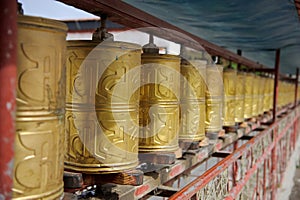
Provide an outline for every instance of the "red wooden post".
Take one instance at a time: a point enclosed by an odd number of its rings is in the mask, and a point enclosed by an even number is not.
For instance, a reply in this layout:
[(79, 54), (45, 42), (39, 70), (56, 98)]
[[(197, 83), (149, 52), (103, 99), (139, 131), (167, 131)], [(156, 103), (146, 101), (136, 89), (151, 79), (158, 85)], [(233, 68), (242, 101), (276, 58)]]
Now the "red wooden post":
[(0, 48), (1, 46), (0, 55), (0, 199), (12, 199), (12, 194), (11, 190), (13, 181), (12, 176), (14, 152), (15, 123), (15, 111), (16, 105), (15, 101), (16, 99), (15, 95), (16, 81), (17, 42), (17, 5), (15, 0), (0, 0), (0, 31), (1, 35), (0, 40)]
[[(277, 145), (279, 144), (276, 144), (277, 132), (278, 127), (276, 127), (273, 132), (273, 139), (275, 142), (274, 148), (272, 150), (272, 170), (271, 168), (272, 174), (272, 181), (271, 185), (272, 189), (272, 193), (271, 195), (273, 200), (277, 199), (276, 198), (277, 188), (277, 164)], [(274, 86), (273, 105), (273, 123), (276, 123), (276, 118), (277, 112), (276, 114), (277, 109), (277, 105), (278, 89), (279, 69), (280, 57), (280, 49), (277, 49), (276, 51), (275, 66), (275, 71)]]

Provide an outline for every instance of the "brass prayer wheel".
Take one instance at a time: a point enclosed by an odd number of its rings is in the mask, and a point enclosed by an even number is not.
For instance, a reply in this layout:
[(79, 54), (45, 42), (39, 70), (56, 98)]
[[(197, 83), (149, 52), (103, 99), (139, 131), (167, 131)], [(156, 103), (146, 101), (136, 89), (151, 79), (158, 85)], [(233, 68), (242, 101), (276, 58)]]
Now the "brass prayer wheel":
[(265, 77), (264, 76), (265, 82), (264, 90), (263, 101), (263, 108), (264, 112), (270, 111), (269, 110), (269, 101), (271, 93), (271, 88), (269, 82), (269, 78)]
[(244, 121), (244, 113), (245, 95), (245, 79), (246, 77), (244, 72), (238, 72), (237, 75), (236, 91), (236, 95), (235, 112), (235, 122), (240, 123)]
[(236, 70), (232, 69), (224, 69), (223, 74), (224, 94), (224, 118), (223, 125), (226, 126), (235, 126), (235, 115), (236, 99), (235, 101), (236, 93), (237, 78), (237, 74)]
[(205, 126), (206, 133), (216, 133), (222, 130), (223, 121), (222, 116), (223, 118), (223, 104), (224, 100), (223, 81), (223, 66), (221, 65), (217, 65), (213, 66), (208, 66), (206, 72), (207, 81), (206, 100), (206, 128)]
[(180, 59), (178, 56), (147, 53), (143, 53), (142, 56), (142, 60), (143, 68), (141, 72), (140, 104), (140, 117), (139, 124), (140, 122), (139, 145), (139, 152), (175, 152), (178, 148), (179, 118), (179, 106), (180, 84)]
[[(67, 70), (66, 75), (67, 79), (66, 94), (66, 138), (65, 169), (87, 173), (111, 173), (135, 168), (138, 163), (138, 110), (139, 92), (138, 88), (140, 81), (140, 70), (137, 66), (141, 65), (141, 46), (129, 43), (107, 41), (100, 43), (91, 41), (69, 41), (67, 51)], [(131, 70), (135, 69), (133, 74)]]
[(252, 117), (258, 116), (259, 112), (258, 108), (259, 98), (259, 86), (260, 88), (259, 82), (260, 84), (259, 80), (259, 76), (255, 75), (254, 76), (253, 83), (252, 88), (253, 86), (253, 92), (252, 109)]
[(254, 75), (250, 73), (248, 73), (246, 74), (245, 83), (245, 96), (244, 113), (244, 118), (247, 119), (253, 117), (253, 112), (252, 114), (253, 106), (253, 89), (254, 79)]
[(202, 61), (200, 60), (189, 62), (183, 59), (181, 61), (181, 66), (180, 70), (181, 74), (181, 83), (180, 88), (181, 96), (180, 94), (181, 104), (181, 115), (182, 125), (180, 128), (179, 139), (191, 141), (197, 141), (205, 139), (205, 116), (206, 112), (205, 103), (206, 79), (206, 65), (207, 61)]
[(258, 114), (260, 115), (264, 113), (264, 91), (265, 91), (264, 89), (266, 84), (265, 79), (265, 78), (259, 76), (258, 78), (259, 80), (258, 95)]
[(273, 104), (274, 90), (274, 77), (270, 77), (269, 79), (270, 91), (269, 99), (268, 104), (269, 102), (269, 108), (270, 110), (273, 109)]
[(18, 58), (17, 69), (17, 97), (16, 128), (13, 187), (13, 199), (57, 199), (61, 197), (63, 193), (63, 171), (64, 167), (63, 163), (64, 133), (64, 122), (63, 118), (64, 114), (65, 83), (64, 70), (66, 43), (65, 41), (67, 28), (65, 24), (57, 21), (43, 18), (24, 16), (18, 16), (18, 35), (17, 54)]

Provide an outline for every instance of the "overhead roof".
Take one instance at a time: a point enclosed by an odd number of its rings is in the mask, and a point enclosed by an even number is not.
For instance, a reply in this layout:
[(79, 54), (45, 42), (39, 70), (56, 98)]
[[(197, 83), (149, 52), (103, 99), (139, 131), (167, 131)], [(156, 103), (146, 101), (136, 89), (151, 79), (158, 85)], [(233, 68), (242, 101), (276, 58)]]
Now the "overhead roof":
[(251, 1), (245, 0), (160, 0), (124, 0), (129, 4), (193, 34), (234, 52), (238, 49), (242, 50), (244, 56), (267, 66), (273, 67), (275, 59), (275, 49), (281, 48), (280, 71), (283, 73), (288, 73), (295, 74), (296, 68), (300, 66), (300, 26), (297, 11), (293, 0), (253, 0)]

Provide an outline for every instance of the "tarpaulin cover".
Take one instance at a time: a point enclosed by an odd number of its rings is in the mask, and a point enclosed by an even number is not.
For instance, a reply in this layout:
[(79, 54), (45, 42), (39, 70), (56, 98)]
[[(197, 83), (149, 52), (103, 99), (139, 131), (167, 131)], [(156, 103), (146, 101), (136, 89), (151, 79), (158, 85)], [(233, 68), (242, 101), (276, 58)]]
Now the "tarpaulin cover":
[(239, 49), (241, 49), (245, 57), (263, 64), (270, 67), (274, 67), (275, 55), (275, 49), (280, 48), (281, 52), (280, 72), (295, 74), (296, 68), (300, 66), (300, 24), (296, 8), (293, 0), (197, 0), (124, 0), (129, 4), (189, 32), (206, 40), (235, 52)]

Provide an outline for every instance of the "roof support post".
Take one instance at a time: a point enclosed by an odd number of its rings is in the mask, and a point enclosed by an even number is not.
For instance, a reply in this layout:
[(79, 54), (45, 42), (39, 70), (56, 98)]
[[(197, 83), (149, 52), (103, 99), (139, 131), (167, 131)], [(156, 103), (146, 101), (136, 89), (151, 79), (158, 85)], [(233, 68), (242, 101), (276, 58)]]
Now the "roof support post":
[(1, 48), (0, 55), (0, 125), (0, 199), (6, 200), (12, 198), (13, 171), (14, 149), (15, 127), (15, 119), (16, 97), (15, 97), (17, 62), (17, 5), (16, 0), (0, 0), (0, 34), (1, 32), (0, 43)]

